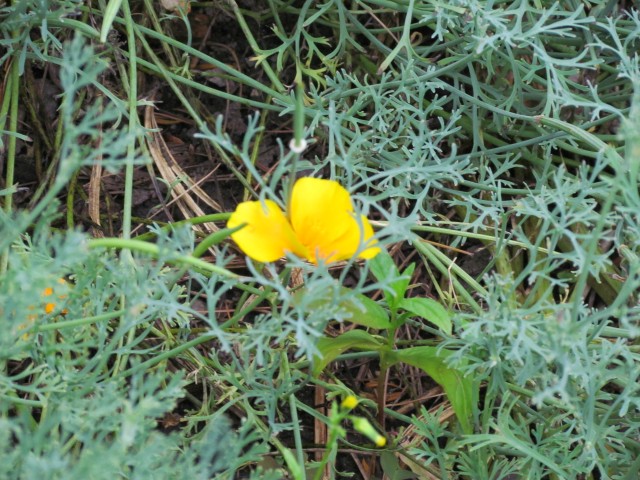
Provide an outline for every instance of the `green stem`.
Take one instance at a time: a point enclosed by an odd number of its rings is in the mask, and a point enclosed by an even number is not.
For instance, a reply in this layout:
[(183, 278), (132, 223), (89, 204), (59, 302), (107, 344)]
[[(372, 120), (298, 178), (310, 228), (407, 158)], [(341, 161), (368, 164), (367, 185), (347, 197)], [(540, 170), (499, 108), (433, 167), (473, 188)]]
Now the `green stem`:
[(407, 9), (405, 20), (402, 33), (402, 36), (397, 45), (387, 56), (387, 57), (383, 62), (378, 69), (378, 74), (382, 74), (404, 47), (407, 52), (407, 58), (409, 58), (412, 51), (411, 40), (411, 27), (413, 19), (414, 0), (409, 0), (409, 5)]
[[(430, 226), (418, 224), (411, 228), (412, 231), (419, 231), (460, 237), (471, 238), (487, 242), (496, 241), (495, 236), (489, 235), (440, 227)], [(523, 248), (527, 248), (529, 247), (526, 243), (513, 240), (504, 240), (503, 243), (512, 246)], [(549, 250), (543, 247), (538, 247), (536, 250), (542, 253), (551, 253)], [(372, 221), (371, 223), (375, 225), (386, 226), (389, 222), (376, 222)], [(493, 227), (483, 227), (489, 229)]]
[(145, 371), (164, 361), (174, 357), (185, 351), (207, 342), (213, 340), (218, 336), (214, 333), (209, 333), (183, 343), (169, 350), (163, 352), (147, 360), (120, 372), (120, 376), (125, 378), (139, 371)]
[[(324, 472), (325, 467), (331, 458), (333, 452), (333, 448), (336, 443), (338, 439), (339, 426), (336, 421), (332, 417), (329, 427), (329, 436), (325, 450), (317, 468), (316, 468), (313, 480), (322, 480)], [(333, 472), (332, 475), (333, 478)]]
[[(305, 465), (303, 447), (301, 435), (295, 395), (292, 393), (288, 397), (293, 428), (294, 442), (295, 443), (297, 460), (299, 466)], [(290, 381), (291, 379), (289, 361), (288, 363), (287, 353), (283, 351), (281, 355), (282, 363), (284, 370), (285, 381)]]
[[(128, 127), (131, 134), (135, 132), (139, 125), (137, 114), (137, 64), (136, 45), (134, 27), (128, 0), (123, 0), (122, 5), (127, 35), (127, 39), (129, 51), (129, 86), (128, 99), (129, 121)], [(123, 209), (122, 234), (124, 239), (131, 239), (131, 233), (132, 200), (133, 196), (133, 182), (135, 147), (135, 142), (130, 142), (127, 149), (127, 160), (125, 168), (124, 203)]]
[(66, 216), (67, 229), (72, 230), (75, 228), (74, 211), (74, 206), (78, 175), (77, 171), (72, 174), (70, 179), (69, 184), (67, 191), (66, 206), (67, 209)]
[(219, 243), (223, 240), (227, 238), (234, 232), (243, 227), (241, 226), (234, 229), (230, 229), (226, 228), (213, 233), (204, 238), (194, 249), (192, 256), (196, 258), (202, 257), (206, 252), (209, 248)]
[(4, 149), (4, 145), (2, 141), (2, 135), (4, 131), (11, 103), (12, 97), (11, 93), (13, 86), (12, 74), (7, 77), (5, 84), (5, 89), (4, 93), (2, 97), (2, 103), (0, 107), (0, 149)]
[[(88, 248), (107, 248), (126, 249), (148, 254), (156, 258), (161, 258), (161, 253), (163, 253), (158, 245), (138, 240), (117, 238), (101, 238), (97, 239), (91, 239), (87, 241)], [(177, 254), (168, 259), (162, 259), (168, 263), (174, 263), (196, 268), (213, 274), (235, 279), (240, 279), (241, 277), (225, 269), (189, 255)]]
[(71, 328), (86, 325), (97, 323), (107, 320), (109, 320), (120, 317), (126, 313), (124, 309), (89, 317), (62, 321), (57, 321), (54, 323), (49, 323), (41, 325), (37, 325), (25, 331), (27, 333), (32, 333), (51, 331), (58, 331), (67, 328)]
[[(192, 217), (187, 219), (168, 223), (145, 221), (145, 219), (139, 219), (140, 223), (146, 223), (151, 224), (156, 223), (163, 226), (160, 229), (160, 231), (167, 233), (177, 228), (188, 225), (197, 225), (228, 220), (231, 214), (229, 213), (218, 213), (214, 214), (210, 214), (196, 217)], [(151, 240), (157, 237), (157, 233), (153, 232), (148, 232), (134, 237), (135, 240), (146, 241)]]
[(302, 79), (299, 79), (296, 85), (296, 102), (294, 114), (294, 142), (297, 147), (302, 147), (304, 140), (305, 119), (304, 90)]
[[(10, 75), (7, 84), (7, 90), (10, 104), (9, 107), (9, 132), (6, 167), (5, 185), (9, 190), (13, 186), (14, 182), (16, 148), (18, 121), (18, 115), (20, 76), (19, 67), (20, 63), (17, 56), (12, 59)], [(6, 273), (8, 267), (9, 249), (2, 249), (2, 256), (0, 260), (0, 274)], [(13, 194), (9, 191), (5, 197), (4, 209), (8, 216), (13, 208)], [(5, 104), (3, 100), (3, 111)]]
[(380, 371), (378, 377), (378, 383), (376, 389), (376, 393), (378, 408), (378, 421), (382, 429), (385, 430), (385, 423), (386, 389), (390, 364), (388, 360), (387, 352), (393, 351), (395, 344), (395, 338), (397, 330), (398, 319), (397, 318), (397, 312), (395, 308), (391, 308), (390, 315), (390, 324), (392, 325), (385, 333), (386, 336), (387, 350), (381, 350), (379, 360)]
[[(260, 154), (260, 147), (262, 146), (262, 142), (266, 129), (266, 124), (269, 113), (269, 110), (261, 110), (260, 115), (260, 123), (258, 132), (254, 142), (250, 159), (254, 171)], [(246, 171), (246, 177), (244, 185), (251, 185), (253, 176), (252, 175), (252, 169), (248, 168)], [(248, 201), (253, 193), (251, 189), (245, 187), (243, 193), (243, 201)], [(271, 97), (267, 97), (267, 102), (271, 103)]]
[[(193, 47), (188, 46), (177, 40), (154, 30), (134, 23), (133, 27), (139, 36), (148, 36), (156, 40), (160, 43), (166, 43), (184, 52), (229, 74), (235, 81), (256, 89), (279, 100), (284, 104), (288, 103), (288, 96), (256, 80), (250, 76), (236, 70), (227, 64), (208, 55)], [(220, 96), (243, 104), (280, 111), (281, 107), (251, 100), (243, 97), (228, 94), (219, 90), (201, 85), (184, 77), (171, 72), (170, 75), (175, 79), (187, 85), (201, 90), (211, 94)], [(82, 31), (88, 37), (98, 39), (100, 35), (98, 31), (83, 23), (69, 18), (61, 19), (51, 15), (47, 20), (51, 26)], [(149, 68), (160, 74), (167, 73), (157, 69), (154, 65), (139, 58), (138, 63), (141, 67)], [(114, 24), (121, 24), (126, 21), (116, 16)], [(93, 13), (102, 13), (92, 9)], [(122, 52), (127, 56), (127, 52)]]
[(430, 261), (441, 273), (449, 278), (456, 293), (462, 297), (474, 311), (479, 313), (483, 311), (479, 304), (475, 300), (467, 290), (460, 282), (457, 277), (464, 281), (482, 295), (488, 295), (487, 290), (483, 287), (474, 279), (446, 256), (432, 245), (424, 241), (417, 241), (413, 244), (416, 249)]
[[(231, 7), (242, 30), (254, 54), (259, 55), (261, 50), (256, 41), (251, 30), (246, 22), (242, 13), (235, 0), (227, 0), (227, 2)], [(264, 71), (278, 91), (282, 92), (286, 91), (286, 87), (282, 83), (267, 61), (260, 62), (260, 64)]]

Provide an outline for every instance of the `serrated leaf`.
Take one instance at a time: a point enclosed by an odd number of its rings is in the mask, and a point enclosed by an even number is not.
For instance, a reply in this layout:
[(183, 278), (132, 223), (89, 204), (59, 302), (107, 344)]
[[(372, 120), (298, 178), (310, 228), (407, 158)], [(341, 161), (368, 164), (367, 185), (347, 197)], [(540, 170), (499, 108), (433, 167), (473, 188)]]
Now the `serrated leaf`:
[(417, 367), (424, 371), (437, 383), (442, 387), (459, 421), (464, 433), (473, 434), (472, 419), (473, 405), (477, 398), (476, 386), (471, 378), (463, 376), (462, 372), (446, 364), (446, 360), (453, 352), (435, 347), (422, 346), (394, 351), (390, 358)]
[(450, 336), (452, 332), (452, 322), (448, 311), (438, 302), (430, 298), (415, 297), (411, 298), (403, 298), (399, 303), (398, 308), (401, 308), (432, 323)]
[(338, 337), (321, 337), (316, 346), (321, 356), (315, 358), (312, 373), (316, 376), (332, 361), (341, 354), (350, 349), (378, 351), (386, 346), (374, 336), (363, 330), (354, 329), (346, 332)]

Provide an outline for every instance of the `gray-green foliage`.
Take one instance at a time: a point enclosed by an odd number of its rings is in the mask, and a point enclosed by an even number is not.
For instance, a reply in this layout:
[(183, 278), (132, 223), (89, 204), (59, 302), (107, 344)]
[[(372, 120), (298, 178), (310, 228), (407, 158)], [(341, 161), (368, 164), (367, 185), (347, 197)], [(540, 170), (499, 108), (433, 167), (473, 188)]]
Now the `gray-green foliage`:
[[(486, 10), (467, 24), (443, 12), (435, 17), (449, 36), (462, 38), (466, 29), (491, 24), (495, 35), (477, 37), (476, 52), (483, 71), (513, 71), (513, 85), (503, 85), (501, 94), (490, 76), (481, 81), (460, 75), (453, 77), (469, 85), (474, 96), (457, 95), (457, 82), (447, 88), (451, 105), (464, 98), (473, 123), (482, 121), (482, 130), (495, 132), (513, 143), (500, 149), (521, 158), (517, 163), (505, 162), (480, 144), (471, 156), (482, 181), (466, 192), (461, 192), (453, 202), (475, 226), (511, 222), (509, 240), (522, 243), (525, 249), (504, 247), (496, 252), (498, 271), (485, 279), (491, 293), (483, 299), (484, 313), (467, 317), (457, 344), (460, 357), (473, 360), (468, 373), (486, 381), (486, 397), (480, 407), (479, 425), (482, 432), (465, 440), (475, 453), (499, 447), (515, 458), (510, 462), (533, 479), (553, 472), (564, 479), (596, 471), (604, 478), (626, 478), (638, 469), (637, 461), (640, 409), (638, 383), (638, 352), (635, 346), (640, 319), (638, 260), (637, 255), (638, 217), (637, 132), (640, 128), (636, 103), (630, 111), (634, 93), (640, 90), (637, 55), (638, 25), (637, 10), (614, 19), (583, 16), (583, 11), (560, 12), (560, 4), (553, 4), (544, 12), (525, 2), (513, 2), (506, 12)], [(615, 119), (625, 125), (620, 136), (602, 135), (609, 141), (620, 142), (625, 160), (601, 150), (589, 151), (578, 135), (553, 135), (541, 129), (531, 129), (531, 119), (519, 115), (561, 115), (575, 125), (595, 125)], [(576, 153), (581, 162), (569, 171), (559, 161), (557, 151)], [(544, 102), (536, 102), (526, 79), (538, 88), (546, 83)], [(512, 49), (526, 47), (533, 61), (514, 58)], [(587, 75), (597, 65), (603, 73), (581, 84), (578, 75)], [(538, 137), (542, 148), (526, 151), (529, 136)], [(480, 2), (458, 2), (469, 15)], [(560, 34), (568, 38), (562, 49), (550, 36)], [(510, 270), (499, 264), (501, 256), (513, 262)], [(492, 199), (486, 207), (478, 196), (484, 192)], [(520, 189), (521, 177), (532, 183), (529, 189)], [(583, 299), (583, 288), (588, 285), (592, 296)], [(485, 172), (501, 168), (500, 177)], [(544, 50), (534, 44), (545, 37)], [(619, 94), (610, 96), (614, 83)], [(520, 169), (528, 169), (528, 175), (517, 174)], [(564, 59), (552, 62), (551, 55)], [(593, 302), (605, 304), (594, 309)], [(525, 107), (521, 100), (531, 98)]]
[[(267, 176), (253, 166), (253, 146), (261, 137), (258, 114), (250, 119), (244, 140), (236, 145), (218, 124), (203, 128), (200, 138), (213, 144), (221, 158), (247, 189), (260, 185), (259, 198), (276, 200), (284, 208), (291, 172), (327, 173), (357, 193), (358, 207), (383, 219), (382, 240), (413, 240), (427, 268), (439, 262), (441, 300), (460, 310), (454, 337), (443, 336), (445, 346), (458, 351), (451, 360), (483, 384), (481, 401), (474, 413), (475, 434), (464, 437), (425, 410), (411, 421), (421, 439), (403, 452), (442, 476), (491, 480), (519, 473), (529, 479), (576, 478), (579, 474), (630, 480), (640, 471), (640, 409), (638, 341), (640, 330), (640, 172), (640, 69), (638, 61), (640, 15), (634, 7), (621, 11), (617, 2), (518, 0), (514, 2), (389, 0), (301, 2), (268, 1), (265, 11), (244, 13), (274, 26), (279, 46), (255, 52), (271, 84), (262, 83), (167, 36), (142, 27), (135, 32), (222, 68), (226, 77), (273, 99), (245, 99), (175, 75), (171, 80), (202, 92), (288, 116), (295, 104), (269, 62), (284, 72), (288, 64), (307, 88), (307, 134), (328, 147), (324, 157), (299, 159), (280, 144), (280, 164)], [(302, 456), (297, 408), (305, 408), (297, 394), (309, 379), (306, 372), (317, 339), (330, 320), (349, 321), (350, 312), (339, 306), (349, 292), (339, 287), (352, 273), (359, 279), (353, 293), (388, 288), (393, 279), (371, 286), (351, 263), (336, 282), (325, 267), (313, 268), (293, 258), (284, 270), (249, 264), (249, 276), (236, 280), (191, 270), (185, 288), (175, 286), (181, 270), (165, 266), (193, 248), (193, 235), (185, 229), (167, 235), (154, 228), (161, 255), (155, 259), (89, 250), (86, 236), (77, 233), (51, 234), (46, 224), (57, 206), (52, 200), (77, 169), (106, 154), (112, 168), (140, 160), (127, 156), (126, 147), (135, 137), (117, 124), (127, 120), (123, 105), (97, 80), (119, 46), (105, 46), (97, 60), (80, 39), (64, 45), (56, 36), (65, 23), (95, 39), (98, 31), (64, 16), (81, 8), (73, 2), (19, 2), (0, 9), (2, 44), (17, 61), (43, 61), (61, 65), (63, 138), (58, 179), (52, 194), (32, 212), (0, 214), (0, 252), (11, 246), (8, 269), (0, 281), (0, 476), (20, 478), (159, 478), (229, 478), (245, 465), (257, 463), (270, 444), (280, 448), (277, 433), (292, 432), (297, 456)], [(464, 280), (453, 252), (430, 257), (416, 234), (431, 230), (435, 241), (466, 249), (472, 237), (493, 255), (482, 276)], [(164, 434), (156, 423), (186, 401), (188, 425)], [(44, 316), (41, 292), (53, 284), (66, 317)], [(288, 286), (291, 268), (300, 268), (308, 295), (299, 299)], [(89, 85), (106, 95), (102, 103), (78, 104), (78, 94)], [(223, 415), (232, 409), (247, 419), (241, 427), (233, 429)], [(237, 307), (224, 317), (217, 308), (231, 294)], [(227, 267), (231, 253), (217, 247), (217, 267)], [(149, 73), (164, 74), (164, 65), (140, 60)], [(168, 369), (180, 362), (192, 374), (186, 378)], [(319, 312), (313, 302), (329, 297), (336, 301)], [(201, 399), (187, 393), (186, 385), (202, 387)], [(104, 126), (100, 148), (90, 142)], [(285, 14), (298, 18), (287, 31)], [(275, 470), (255, 478), (281, 475)]]
[[(182, 373), (172, 371), (161, 358), (144, 368), (141, 361), (158, 358), (164, 349), (154, 325), (166, 328), (181, 326), (190, 310), (181, 288), (172, 287), (172, 272), (158, 263), (87, 250), (85, 237), (79, 234), (61, 235), (40, 232), (29, 244), (15, 243), (9, 267), (0, 284), (0, 327), (3, 332), (0, 359), (4, 371), (0, 377), (0, 407), (2, 427), (0, 474), (3, 478), (113, 478), (120, 475), (130, 478), (228, 478), (246, 462), (255, 461), (266, 449), (252, 425), (247, 424), (238, 430), (231, 428), (224, 416), (217, 416), (188, 435), (160, 431), (159, 424), (164, 416), (173, 412), (185, 395), (186, 382)], [(44, 301), (57, 303), (51, 316), (44, 313)], [(178, 250), (182, 245), (164, 239), (167, 249)], [(53, 284), (54, 295), (44, 298), (40, 293)], [(56, 279), (70, 275), (68, 285), (59, 285)], [(65, 317), (58, 316), (63, 307), (67, 312)], [(127, 309), (122, 311), (122, 301), (126, 301)]]
[[(90, 249), (87, 235), (75, 232), (55, 233), (49, 227), (57, 205), (55, 197), (80, 167), (104, 158), (110, 170), (138, 159), (126, 158), (126, 148), (132, 137), (114, 124), (121, 116), (114, 103), (95, 103), (82, 109), (77, 97), (88, 85), (99, 86), (98, 78), (106, 66), (80, 38), (63, 46), (61, 81), (65, 93), (62, 100), (63, 136), (60, 149), (60, 165), (53, 186), (31, 212), (0, 212), (0, 247), (8, 251), (7, 264), (0, 280), (0, 399), (0, 477), (9, 479), (164, 478), (230, 478), (247, 463), (255, 463), (268, 449), (250, 422), (234, 428), (222, 414), (172, 432), (161, 429), (162, 418), (173, 413), (186, 395), (184, 373), (171, 369), (161, 354), (187, 335), (191, 310), (183, 288), (176, 285), (176, 272), (165, 266), (184, 250), (193, 251), (193, 234), (187, 230), (177, 230), (170, 236), (158, 232), (159, 257), (153, 263), (148, 258)], [(258, 478), (278, 478), (277, 474), (254, 471)], [(91, 146), (98, 136), (102, 127), (99, 149)], [(50, 314), (44, 309), (47, 302), (55, 305)], [(52, 287), (50, 296), (43, 292)]]
[[(466, 361), (469, 374), (485, 381), (486, 388), (477, 418), (478, 434), (463, 440), (469, 450), (461, 452), (450, 438), (450, 449), (432, 451), (432, 446), (412, 450), (428, 463), (437, 458), (442, 472), (456, 470), (468, 478), (503, 478), (515, 471), (526, 472), (527, 478), (543, 478), (552, 472), (564, 479), (595, 472), (603, 478), (632, 478), (638, 471), (640, 404), (637, 339), (640, 325), (639, 200), (638, 151), (640, 75), (637, 50), (640, 39), (640, 17), (635, 7), (623, 12), (615, 2), (501, 2), (471, 1), (435, 2), (370, 0), (361, 5), (410, 19), (394, 30), (402, 49), (379, 41), (383, 30), (365, 24), (366, 15), (356, 15), (340, 2), (332, 3), (353, 30), (384, 56), (394, 56), (383, 74), (339, 71), (313, 90), (312, 131), (327, 136), (330, 150), (324, 164), (354, 185), (365, 188), (369, 197), (407, 203), (427, 219), (434, 220), (433, 205), (449, 205), (457, 212), (459, 230), (496, 235), (497, 247), (485, 241), (494, 254), (483, 281), (489, 293), (475, 292), (483, 309), (460, 317), (459, 339), (447, 341)], [(564, 120), (561, 130), (541, 126), (539, 115)], [(409, 43), (406, 30), (432, 37), (421, 42)], [(467, 235), (450, 240), (464, 247)], [(338, 20), (325, 15), (328, 24)]]

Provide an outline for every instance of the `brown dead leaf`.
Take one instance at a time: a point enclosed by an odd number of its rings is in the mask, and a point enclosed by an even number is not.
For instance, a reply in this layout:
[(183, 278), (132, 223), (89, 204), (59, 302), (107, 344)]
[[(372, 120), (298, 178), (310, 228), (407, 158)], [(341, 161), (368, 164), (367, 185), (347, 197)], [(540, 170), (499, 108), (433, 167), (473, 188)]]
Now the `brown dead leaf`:
[[(171, 195), (186, 219), (203, 216), (206, 214), (196, 201), (194, 196), (217, 212), (223, 211), (222, 207), (216, 202), (182, 169), (173, 156), (158, 128), (152, 106), (146, 106), (145, 111), (145, 127), (152, 132), (147, 138), (147, 142), (151, 156), (162, 177), (171, 187)], [(220, 230), (214, 223), (193, 226), (195, 229), (204, 233), (210, 233)], [(206, 228), (210, 232), (203, 232), (202, 226)]]

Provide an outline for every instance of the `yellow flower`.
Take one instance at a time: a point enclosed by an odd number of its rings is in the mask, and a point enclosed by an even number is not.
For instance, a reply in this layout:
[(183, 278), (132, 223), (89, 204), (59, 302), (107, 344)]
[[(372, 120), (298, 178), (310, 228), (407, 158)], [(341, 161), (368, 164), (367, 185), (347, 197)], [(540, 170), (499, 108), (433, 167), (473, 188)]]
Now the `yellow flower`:
[(351, 258), (359, 251), (358, 257), (368, 259), (373, 258), (380, 251), (373, 237), (373, 229), (367, 218), (363, 214), (358, 218), (354, 210), (350, 195), (345, 188), (335, 181), (308, 177), (297, 179), (293, 188), (287, 214), (282, 211), (275, 202), (269, 200), (244, 202), (239, 204), (227, 223), (228, 228), (244, 227), (230, 235), (243, 252), (256, 261), (271, 262), (283, 257), (287, 253), (292, 253), (315, 264), (320, 261), (334, 262)]

